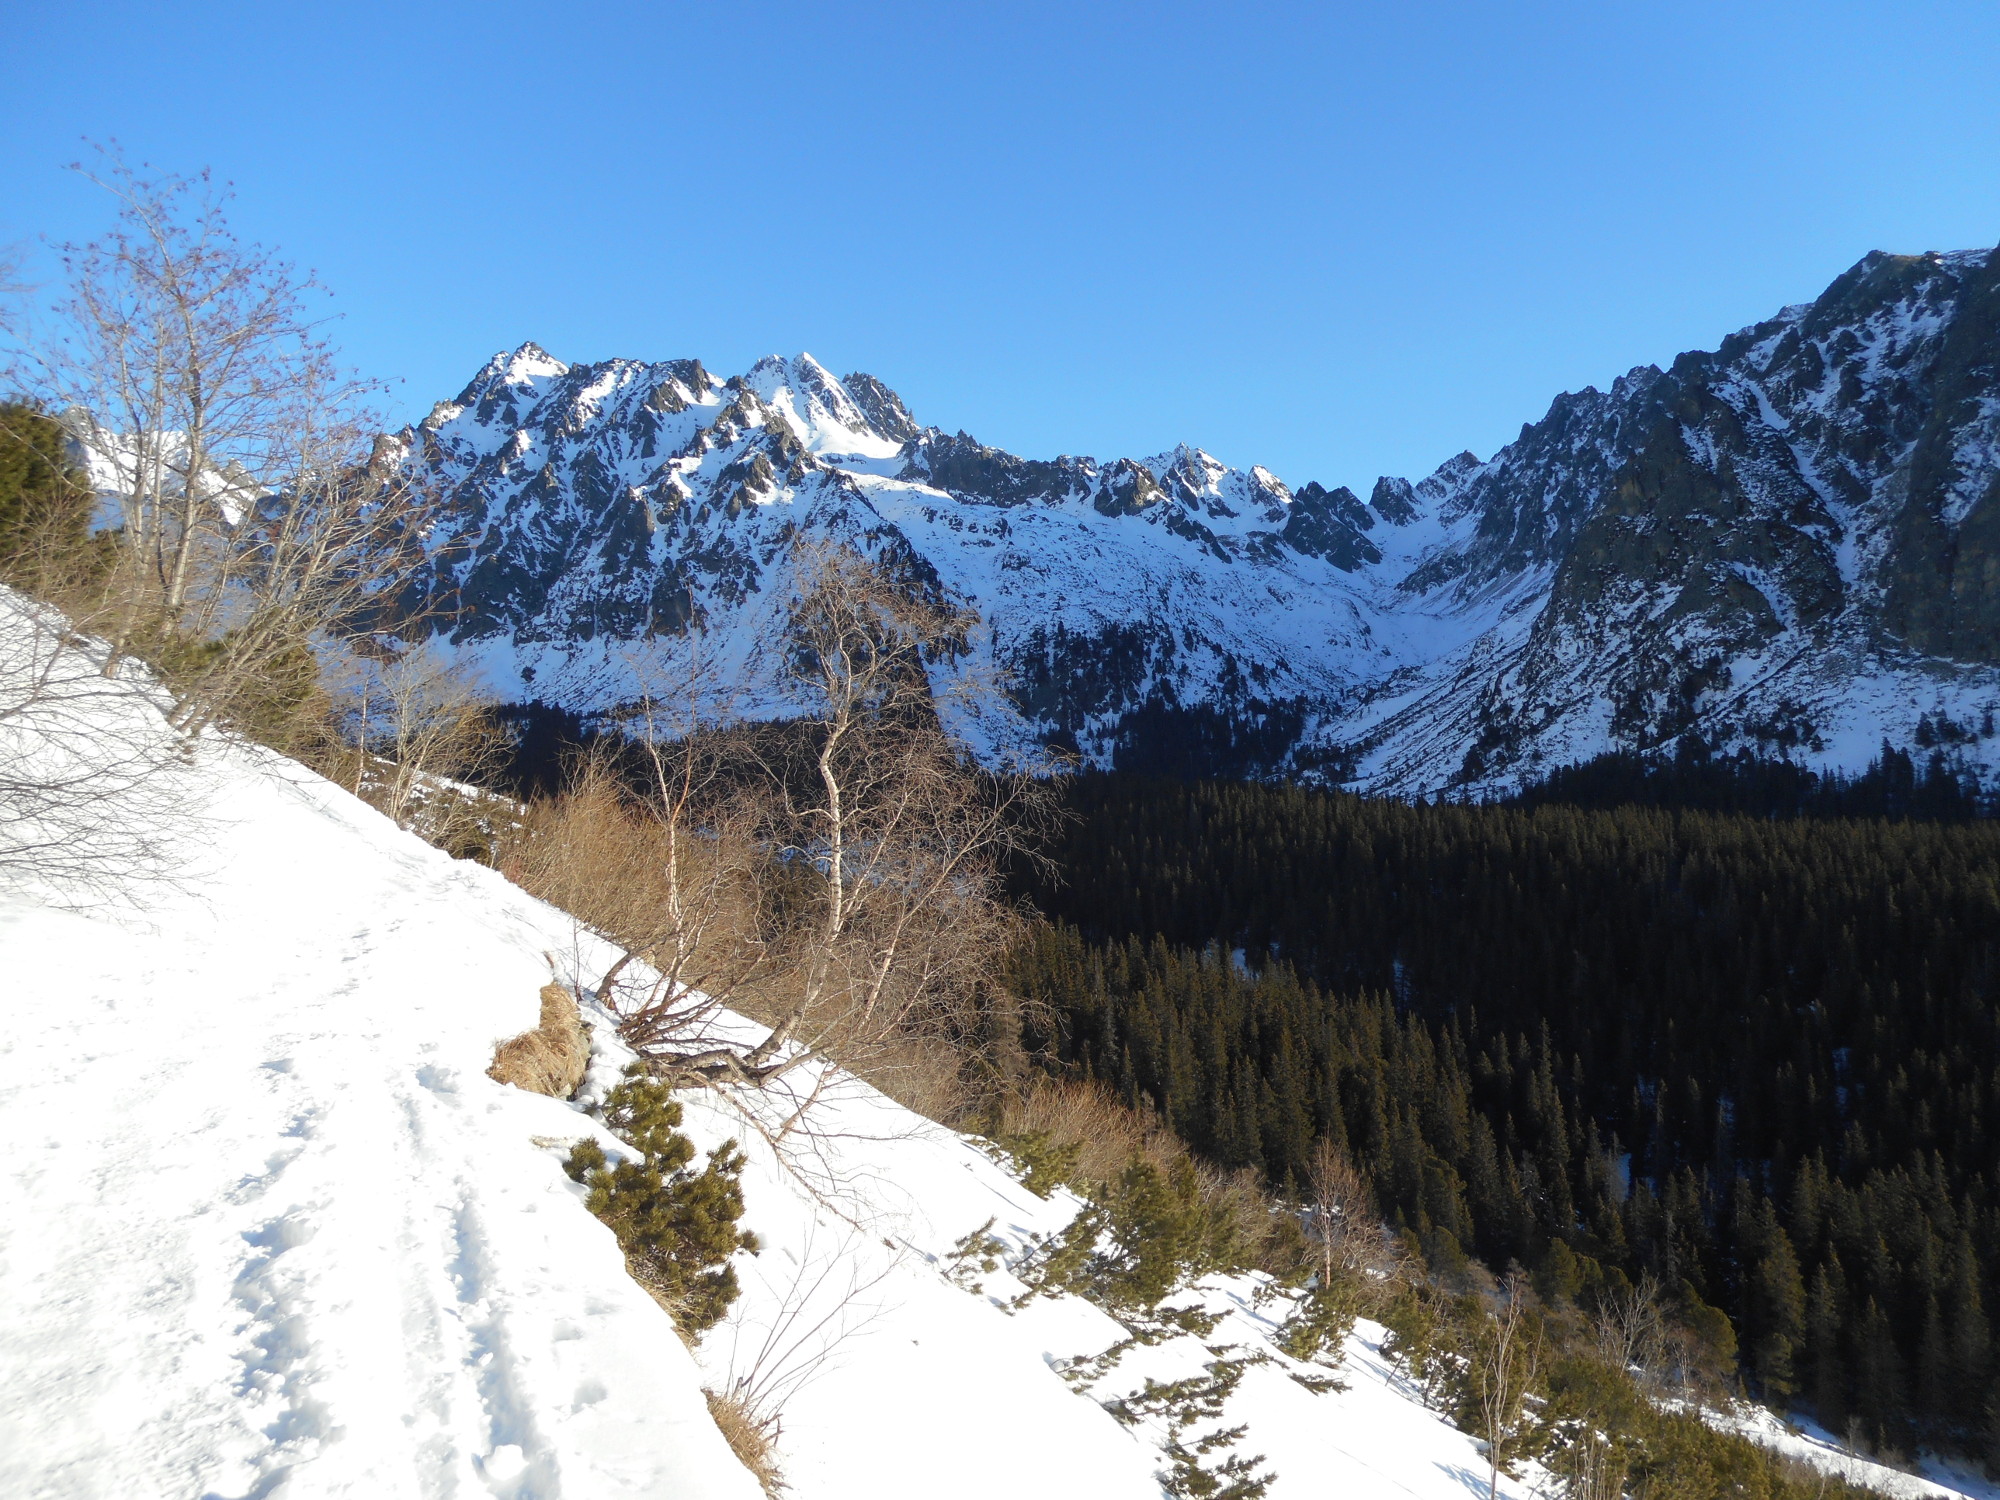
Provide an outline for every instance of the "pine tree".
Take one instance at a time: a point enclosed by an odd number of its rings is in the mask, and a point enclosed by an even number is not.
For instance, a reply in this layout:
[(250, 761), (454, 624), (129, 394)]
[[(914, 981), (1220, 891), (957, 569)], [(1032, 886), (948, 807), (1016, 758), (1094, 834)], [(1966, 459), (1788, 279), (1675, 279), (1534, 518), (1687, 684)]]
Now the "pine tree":
[(1759, 1195), (1752, 1200), (1748, 1186), (1739, 1179), (1737, 1200), (1746, 1206), (1748, 1223), (1739, 1229), (1739, 1254), (1747, 1261), (1744, 1291), (1743, 1327), (1745, 1352), (1767, 1397), (1783, 1405), (1798, 1391), (1795, 1357), (1805, 1330), (1806, 1296), (1797, 1258), (1788, 1235), (1779, 1223), (1771, 1198)]
[(756, 1237), (736, 1227), (745, 1207), (739, 1180), (745, 1161), (732, 1140), (711, 1152), (702, 1172), (690, 1171), (696, 1148), (678, 1129), (684, 1112), (665, 1084), (638, 1074), (636, 1070), (608, 1093), (603, 1114), (608, 1127), (640, 1153), (638, 1159), (609, 1163), (602, 1147), (590, 1138), (576, 1144), (565, 1165), (569, 1176), (588, 1187), (587, 1207), (614, 1230), (632, 1273), (670, 1309), (680, 1329), (692, 1338), (717, 1323), (740, 1292), (731, 1257), (739, 1250), (756, 1251)]
[(90, 491), (69, 462), (69, 437), (60, 423), (30, 405), (0, 403), (0, 577), (33, 584), (50, 563), (74, 565), (86, 544), (90, 515)]
[(1845, 1430), (1848, 1410), (1847, 1365), (1841, 1353), (1841, 1331), (1844, 1321), (1844, 1289), (1837, 1257), (1815, 1268), (1806, 1310), (1804, 1336), (1808, 1392), (1822, 1426), (1837, 1435)]

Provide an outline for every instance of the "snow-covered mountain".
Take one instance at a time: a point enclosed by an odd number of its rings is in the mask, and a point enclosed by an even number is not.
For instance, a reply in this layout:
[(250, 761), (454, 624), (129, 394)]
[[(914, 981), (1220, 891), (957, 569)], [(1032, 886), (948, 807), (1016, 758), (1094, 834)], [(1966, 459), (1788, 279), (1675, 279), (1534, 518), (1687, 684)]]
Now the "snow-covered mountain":
[(757, 665), (784, 603), (786, 549), (799, 534), (843, 537), (890, 563), (907, 583), (976, 612), (974, 649), (936, 672), (996, 674), (1008, 684), (1008, 704), (960, 727), (987, 749), (1054, 740), (1102, 763), (1323, 777), (1396, 793), (1493, 788), (1608, 748), (1661, 748), (1686, 735), (1858, 769), (1882, 743), (1953, 746), (1974, 767), (2000, 766), (1992, 709), (2000, 703), (2000, 254), (1866, 256), (1820, 296), (1699, 352), (1569, 395), (1488, 461), (1464, 452), (1418, 483), (1382, 477), (1369, 496), (1227, 467), (1190, 446), (1145, 459), (1024, 459), (917, 422), (883, 383), (863, 373), (837, 379), (810, 357), (770, 358), (725, 381), (693, 361), (563, 364), (532, 344), (500, 356), (401, 440), (410, 463), (444, 487), (448, 509), (416, 591), (504, 695), (599, 711), (673, 678), (693, 655), (745, 682), (744, 712), (783, 710)]

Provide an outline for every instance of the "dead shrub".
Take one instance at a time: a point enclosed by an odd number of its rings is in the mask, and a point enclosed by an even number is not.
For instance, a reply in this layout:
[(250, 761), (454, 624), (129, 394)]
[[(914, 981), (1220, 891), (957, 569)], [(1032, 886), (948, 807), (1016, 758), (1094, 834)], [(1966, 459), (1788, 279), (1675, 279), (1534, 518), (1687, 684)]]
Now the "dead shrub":
[(758, 1420), (743, 1396), (706, 1390), (704, 1394), (713, 1420), (739, 1461), (756, 1477), (766, 1496), (777, 1497), (786, 1487), (776, 1461), (775, 1441), (778, 1434), (777, 1420)]
[(975, 1070), (968, 1068), (965, 1052), (932, 1039), (914, 1037), (886, 1042), (866, 1051), (849, 1071), (902, 1106), (926, 1118), (948, 1126), (960, 1124), (976, 1109), (981, 1092)]
[(1095, 1082), (1037, 1079), (1029, 1088), (1002, 1103), (995, 1138), (1004, 1144), (1011, 1138), (1039, 1137), (1057, 1147), (1074, 1149), (1074, 1177), (1081, 1181), (1111, 1181), (1135, 1156), (1165, 1170), (1186, 1151), (1157, 1118), (1126, 1105), (1112, 1091)]
[(1345, 1151), (1329, 1138), (1317, 1141), (1307, 1172), (1306, 1230), (1311, 1244), (1311, 1263), (1320, 1288), (1327, 1292), (1339, 1287), (1357, 1310), (1374, 1317), (1411, 1272), (1404, 1247), (1378, 1214), (1373, 1193)]
[(550, 983), (540, 990), (541, 1014), (539, 1026), (500, 1044), (487, 1074), (496, 1081), (548, 1096), (565, 1099), (571, 1097), (582, 1082), (590, 1054), (588, 1033), (573, 994), (561, 984)]
[(1227, 1226), (1234, 1259), (1247, 1266), (1279, 1271), (1273, 1258), (1291, 1251), (1278, 1243), (1295, 1220), (1276, 1210), (1258, 1175), (1248, 1167), (1229, 1171), (1199, 1161), (1156, 1114), (1126, 1104), (1099, 1082), (1042, 1079), (1002, 1100), (989, 1118), (994, 1139), (1027, 1167), (1029, 1185), (1039, 1191), (1064, 1182), (1088, 1194), (1117, 1181), (1136, 1163), (1146, 1164), (1164, 1180), (1189, 1174), (1202, 1210)]

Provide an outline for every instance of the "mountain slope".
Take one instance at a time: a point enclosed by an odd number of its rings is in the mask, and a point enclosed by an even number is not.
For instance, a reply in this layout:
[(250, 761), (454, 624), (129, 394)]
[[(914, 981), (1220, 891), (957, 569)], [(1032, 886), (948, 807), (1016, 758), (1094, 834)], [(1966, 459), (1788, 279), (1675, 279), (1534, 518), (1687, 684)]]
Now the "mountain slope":
[[(708, 1419), (694, 1364), (535, 1136), (574, 1136), (589, 1127), (566, 1105), (496, 1085), (483, 1076), (496, 1040), (532, 1026), (559, 925), (489, 870), (447, 859), (319, 778), (255, 748), (212, 742), (183, 774), (167, 865), (112, 905), (65, 911), (28, 883), (0, 884), (0, 963), (11, 1000), (0, 1048), (0, 1127), (9, 1143), (7, 1217), (0, 1229), (0, 1491), (16, 1496), (257, 1495), (759, 1495)], [(141, 689), (119, 699), (85, 686), (84, 709), (109, 739), (167, 735), (157, 707)], [(0, 681), (16, 686), (23, 613), (0, 591)]]
[[(779, 1135), (784, 1099), (690, 1096), (687, 1129), (701, 1147), (744, 1142), (746, 1219), (762, 1250), (737, 1258), (744, 1296), (694, 1352), (684, 1347), (560, 1166), (570, 1143), (585, 1135), (622, 1150), (581, 1108), (500, 1085), (484, 1075), (496, 1041), (534, 1024), (549, 970), (602, 972), (603, 945), (488, 869), (447, 859), (329, 783), (267, 752), (211, 737), (187, 761), (166, 864), (112, 905), (65, 909), (63, 892), (10, 865), (0, 886), (0, 966), (16, 999), (0, 1042), (0, 1126), (11, 1145), (0, 1243), (0, 1490), (11, 1496), (489, 1496), (753, 1500), (760, 1492), (710, 1422), (700, 1390), (750, 1379), (782, 1398), (781, 1465), (798, 1500), (1087, 1495), (1157, 1500), (1170, 1431), (1159, 1417), (1124, 1425), (1102, 1404), (1156, 1380), (1200, 1376), (1223, 1342), (1272, 1360), (1247, 1371), (1224, 1414), (1277, 1469), (1276, 1500), (1357, 1484), (1428, 1500), (1458, 1500), (1481, 1463), (1475, 1443), (1424, 1407), (1379, 1357), (1379, 1328), (1353, 1341), (1347, 1393), (1309, 1392), (1269, 1341), (1287, 1308), (1252, 1277), (1212, 1279), (1201, 1298), (1226, 1319), (1206, 1341), (1184, 1335), (1134, 1351), (1085, 1392), (1070, 1388), (1056, 1363), (1101, 1352), (1127, 1331), (1088, 1301), (1052, 1294), (1010, 1311), (1021, 1284), (1000, 1270), (975, 1287), (949, 1276), (953, 1247), (989, 1227), (1014, 1253), (1069, 1221), (1076, 1200), (1036, 1197), (984, 1151), (844, 1075), (831, 1076), (806, 1130)], [(67, 679), (109, 738), (168, 735), (144, 684), (104, 686), (82, 650)], [(29, 612), (0, 590), (0, 691), (16, 685)], [(628, 1055), (601, 1029), (585, 1102), (615, 1080)]]
[(991, 753), (1041, 739), (1128, 766), (1318, 776), (1403, 793), (1507, 787), (1547, 766), (1610, 748), (1663, 748), (1684, 735), (1858, 769), (1881, 744), (1949, 744), (1975, 768), (1994, 764), (1990, 710), (2000, 689), (2000, 260), (1986, 251), (1912, 257), (1870, 254), (1819, 297), (1700, 352), (1558, 400), (1490, 461), (1462, 453), (1419, 483), (1381, 478), (1369, 496), (1227, 467), (1189, 446), (1145, 459), (1024, 459), (916, 422), (890, 389), (866, 374), (837, 379), (805, 354), (720, 381), (695, 361), (567, 366), (532, 345), (495, 358), (463, 392), (399, 438), (408, 461), (448, 495), (446, 517), (413, 593), (509, 695), (599, 711), (683, 676), (693, 656), (743, 687), (743, 712), (783, 712), (765, 652), (783, 612), (787, 547), (802, 534), (844, 539), (882, 558), (913, 588), (969, 608), (980, 621), (967, 653), (937, 677), (995, 670), (1010, 684), (1006, 707), (960, 727)]

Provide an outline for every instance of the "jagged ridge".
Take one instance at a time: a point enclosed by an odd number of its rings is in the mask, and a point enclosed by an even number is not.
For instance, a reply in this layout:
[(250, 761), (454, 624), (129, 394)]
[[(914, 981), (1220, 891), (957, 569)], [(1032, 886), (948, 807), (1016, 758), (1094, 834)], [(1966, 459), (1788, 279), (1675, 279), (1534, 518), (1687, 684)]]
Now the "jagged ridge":
[(1687, 734), (1857, 768), (1887, 739), (1946, 741), (1974, 767), (1990, 765), (1991, 710), (2000, 693), (2000, 260), (1983, 252), (1866, 257), (1820, 296), (1662, 369), (1639, 367), (1603, 390), (1568, 393), (1489, 461), (1463, 452), (1418, 484), (1384, 476), (1364, 503), (1347, 487), (1289, 486), (1264, 469), (1235, 470), (1188, 445), (1149, 459), (1023, 458), (917, 422), (889, 387), (865, 373), (836, 378), (809, 356), (770, 358), (725, 381), (693, 361), (562, 364), (531, 343), (496, 359), (403, 439), (410, 460), (444, 482), (451, 504), (416, 590), (449, 616), (451, 637), (485, 664), (503, 690), (585, 711), (606, 708), (685, 668), (698, 623), (704, 657), (748, 682), (743, 712), (784, 711), (760, 649), (774, 631), (787, 548), (801, 532), (843, 538), (886, 560), (910, 586), (971, 607), (982, 623), (970, 656), (937, 666), (940, 677), (997, 666), (1011, 685), (1008, 705), (959, 724), (988, 753), (1039, 740), (1069, 744), (1095, 761), (1230, 774), (1296, 774), (1404, 793), (1496, 788), (1604, 748), (1660, 748)]

